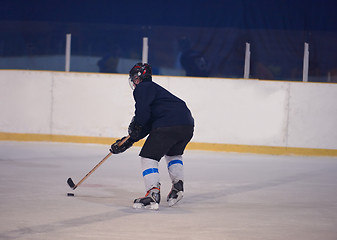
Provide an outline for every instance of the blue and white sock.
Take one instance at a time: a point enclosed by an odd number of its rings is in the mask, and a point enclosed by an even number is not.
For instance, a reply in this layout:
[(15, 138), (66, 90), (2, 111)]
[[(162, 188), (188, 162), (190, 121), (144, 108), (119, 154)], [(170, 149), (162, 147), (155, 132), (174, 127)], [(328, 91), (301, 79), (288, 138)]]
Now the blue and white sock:
[(154, 187), (159, 187), (160, 179), (160, 177), (158, 169), (158, 161), (152, 159), (146, 158), (141, 157), (141, 163), (142, 173), (144, 181), (146, 192)]
[(182, 155), (170, 156), (166, 156), (165, 154), (165, 158), (167, 163), (168, 170), (172, 183), (174, 184), (178, 182), (180, 180), (184, 181), (184, 170), (183, 166)]

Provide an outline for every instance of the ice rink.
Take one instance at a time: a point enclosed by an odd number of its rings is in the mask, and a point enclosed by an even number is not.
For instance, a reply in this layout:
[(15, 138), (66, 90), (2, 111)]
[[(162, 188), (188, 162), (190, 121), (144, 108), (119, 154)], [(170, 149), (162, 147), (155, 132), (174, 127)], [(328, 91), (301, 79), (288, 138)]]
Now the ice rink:
[[(162, 188), (162, 202), (158, 211), (132, 209), (133, 198), (145, 195), (138, 154), (140, 148), (135, 147), (122, 154), (112, 156), (76, 189), (72, 191), (65, 181), (70, 177), (77, 183), (102, 159), (107, 155), (109, 146), (89, 144), (54, 143), (34, 142), (10, 142), (2, 141), (0, 145), (0, 210), (1, 214), (0, 239), (45, 240), (110, 239), (167, 239), (196, 240), (200, 239), (225, 240), (337, 240), (337, 157), (312, 157), (260, 155), (187, 150), (184, 155), (185, 177), (185, 196), (176, 206), (169, 208), (165, 200), (171, 186), (164, 161), (160, 162), (160, 168)], [(75, 197), (68, 197), (67, 192), (74, 192)]]

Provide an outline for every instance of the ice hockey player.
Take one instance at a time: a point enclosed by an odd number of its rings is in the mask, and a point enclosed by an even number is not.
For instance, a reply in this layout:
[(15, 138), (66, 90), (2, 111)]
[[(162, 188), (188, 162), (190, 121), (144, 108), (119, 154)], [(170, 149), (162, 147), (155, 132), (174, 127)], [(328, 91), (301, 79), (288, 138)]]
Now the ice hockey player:
[(159, 161), (164, 157), (167, 163), (168, 170), (172, 183), (172, 187), (170, 192), (167, 197), (168, 205), (172, 206), (178, 202), (183, 196), (184, 186), (183, 188), (184, 180), (183, 161), (182, 156), (186, 146), (192, 138), (194, 130), (194, 120), (190, 111), (183, 100), (180, 99), (159, 85), (152, 81), (152, 70), (150, 65), (145, 63), (138, 63), (129, 71), (129, 82), (133, 89), (133, 95), (135, 102), (135, 113), (128, 128), (129, 137), (122, 145), (118, 146), (126, 137), (118, 140), (111, 146), (110, 151), (115, 154), (121, 153), (128, 149), (136, 142), (148, 135), (148, 136), (139, 154), (141, 162), (142, 172), (145, 185), (146, 193), (145, 197), (135, 199), (133, 206), (135, 208), (158, 209), (161, 198), (160, 195), (160, 177), (158, 169)]

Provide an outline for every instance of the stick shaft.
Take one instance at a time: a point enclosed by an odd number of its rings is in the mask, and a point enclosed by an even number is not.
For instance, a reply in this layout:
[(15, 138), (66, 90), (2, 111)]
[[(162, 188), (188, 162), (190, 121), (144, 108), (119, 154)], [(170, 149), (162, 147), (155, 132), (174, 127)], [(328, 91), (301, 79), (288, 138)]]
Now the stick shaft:
[(101, 165), (112, 155), (111, 151), (107, 156), (102, 159), (93, 169), (89, 172), (75, 185), (73, 189), (77, 188), (83, 181), (87, 178)]
[[(109, 154), (106, 155), (96, 166), (81, 179), (73, 188), (74, 189), (75, 189), (84, 181), (101, 165), (113, 154), (110, 151)], [(129, 139), (130, 136), (127, 136), (124, 140), (119, 143), (118, 146), (121, 146), (125, 141)]]

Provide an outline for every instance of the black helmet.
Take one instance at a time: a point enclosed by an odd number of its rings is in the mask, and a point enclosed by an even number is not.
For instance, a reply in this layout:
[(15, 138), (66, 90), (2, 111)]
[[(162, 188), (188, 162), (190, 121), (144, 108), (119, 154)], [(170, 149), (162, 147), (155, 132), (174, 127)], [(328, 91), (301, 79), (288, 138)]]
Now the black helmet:
[[(150, 65), (146, 63), (138, 63), (133, 66), (129, 73), (129, 80), (131, 87), (135, 88), (140, 82), (147, 81), (152, 81), (152, 69)], [(137, 80), (139, 81), (136, 81)]]

